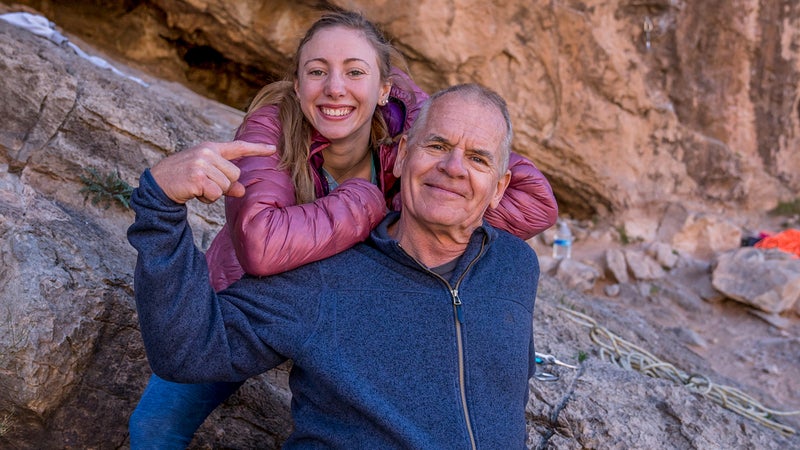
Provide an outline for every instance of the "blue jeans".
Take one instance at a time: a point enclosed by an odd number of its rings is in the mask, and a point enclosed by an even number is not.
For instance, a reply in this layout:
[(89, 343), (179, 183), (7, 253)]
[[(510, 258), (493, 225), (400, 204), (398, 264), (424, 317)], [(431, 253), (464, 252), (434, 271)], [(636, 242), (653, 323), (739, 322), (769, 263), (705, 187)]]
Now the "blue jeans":
[(184, 450), (190, 443), (195, 432), (211, 412), (237, 390), (244, 383), (240, 382), (224, 382), (189, 384), (169, 382), (153, 374), (140, 400), (129, 421), (130, 445), (132, 450), (143, 449), (177, 449)]

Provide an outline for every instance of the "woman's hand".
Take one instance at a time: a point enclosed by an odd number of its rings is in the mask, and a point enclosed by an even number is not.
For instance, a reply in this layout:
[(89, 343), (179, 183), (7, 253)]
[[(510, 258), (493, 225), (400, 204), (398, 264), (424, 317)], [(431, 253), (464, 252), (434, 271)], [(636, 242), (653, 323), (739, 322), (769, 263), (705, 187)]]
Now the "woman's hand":
[(175, 202), (183, 204), (194, 198), (206, 203), (212, 203), (224, 195), (238, 197), (244, 196), (244, 186), (238, 182), (241, 170), (229, 160), (247, 156), (268, 156), (276, 151), (275, 145), (256, 144), (243, 141), (234, 141), (223, 143), (206, 142), (172, 155), (158, 162), (151, 170), (152, 176), (167, 196)]

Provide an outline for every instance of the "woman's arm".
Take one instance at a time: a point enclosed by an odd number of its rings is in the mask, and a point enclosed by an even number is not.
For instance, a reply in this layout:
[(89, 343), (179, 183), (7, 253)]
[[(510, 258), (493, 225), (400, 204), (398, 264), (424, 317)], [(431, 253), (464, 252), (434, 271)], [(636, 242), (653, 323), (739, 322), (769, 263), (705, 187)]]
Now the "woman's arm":
[[(226, 225), (206, 252), (214, 289), (222, 289), (246, 272), (258, 276), (277, 274), (331, 256), (365, 239), (370, 231), (383, 217), (386, 209), (382, 194), (377, 187), (364, 180), (355, 179), (344, 182), (328, 196), (307, 204), (297, 205), (292, 181), (288, 172), (280, 168), (278, 156), (243, 158), (235, 162), (241, 171), (240, 182), (247, 188), (243, 198), (226, 198)], [(236, 140), (278, 145), (281, 130), (277, 117), (277, 106), (266, 106), (252, 113), (238, 130)]]
[(546, 178), (531, 161), (513, 152), (510, 154), (509, 167), (512, 177), (501, 201), (497, 208), (487, 210), (484, 217), (489, 224), (497, 228), (505, 230), (516, 236), (526, 240), (547, 229), (554, 225), (558, 216), (558, 207), (550, 185)]
[(352, 179), (345, 182), (327, 196), (306, 204), (296, 205), (294, 189), (288, 173), (277, 168), (278, 162), (277, 157), (254, 157), (240, 159), (239, 166), (242, 171), (240, 181), (247, 189), (243, 198), (227, 198), (226, 203), (226, 217), (230, 224), (231, 235), (236, 255), (245, 272), (253, 275), (262, 276), (278, 273), (334, 255), (364, 240), (372, 229), (385, 216), (385, 206), (382, 194), (377, 187), (363, 179)]

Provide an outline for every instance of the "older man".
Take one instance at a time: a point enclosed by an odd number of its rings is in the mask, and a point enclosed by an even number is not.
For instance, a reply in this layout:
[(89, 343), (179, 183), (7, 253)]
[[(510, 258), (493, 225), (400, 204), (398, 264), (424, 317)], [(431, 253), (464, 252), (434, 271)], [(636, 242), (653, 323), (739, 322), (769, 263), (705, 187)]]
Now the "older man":
[[(402, 213), (390, 213), (365, 242), (331, 258), (272, 277), (246, 277), (218, 295), (210, 287), (203, 254), (194, 247), (183, 203), (194, 196), (210, 201), (224, 193), (241, 194), (235, 173), (222, 164), (208, 176), (195, 177), (185, 167), (190, 155), (169, 157), (144, 174), (131, 202), (138, 216), (129, 231), (129, 241), (140, 252), (136, 272), (136, 299), (145, 346), (154, 371), (164, 378), (180, 381), (242, 380), (293, 359), (291, 378), (294, 431), (286, 443), (286, 448), (524, 448), (526, 436), (525, 407), (528, 397), (528, 380), (534, 373), (532, 317), (539, 273), (536, 255), (523, 241), (482, 222), (485, 210), (497, 205), (510, 179), (507, 163), (513, 133), (505, 102), (491, 90), (472, 84), (456, 86), (431, 96), (409, 134), (400, 141), (395, 173), (402, 178)], [(247, 145), (233, 144), (219, 147), (221, 157), (234, 158), (250, 152)]]

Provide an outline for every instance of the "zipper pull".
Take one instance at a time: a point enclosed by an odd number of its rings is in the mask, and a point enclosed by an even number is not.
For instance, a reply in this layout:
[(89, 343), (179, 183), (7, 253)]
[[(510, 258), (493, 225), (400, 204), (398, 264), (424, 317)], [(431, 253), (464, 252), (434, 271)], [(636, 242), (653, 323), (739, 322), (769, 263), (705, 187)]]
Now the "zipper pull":
[(460, 323), (464, 324), (463, 312), (461, 307), (462, 303), (458, 293), (458, 289), (453, 289), (451, 292), (453, 299), (453, 304), (456, 309), (457, 318)]

